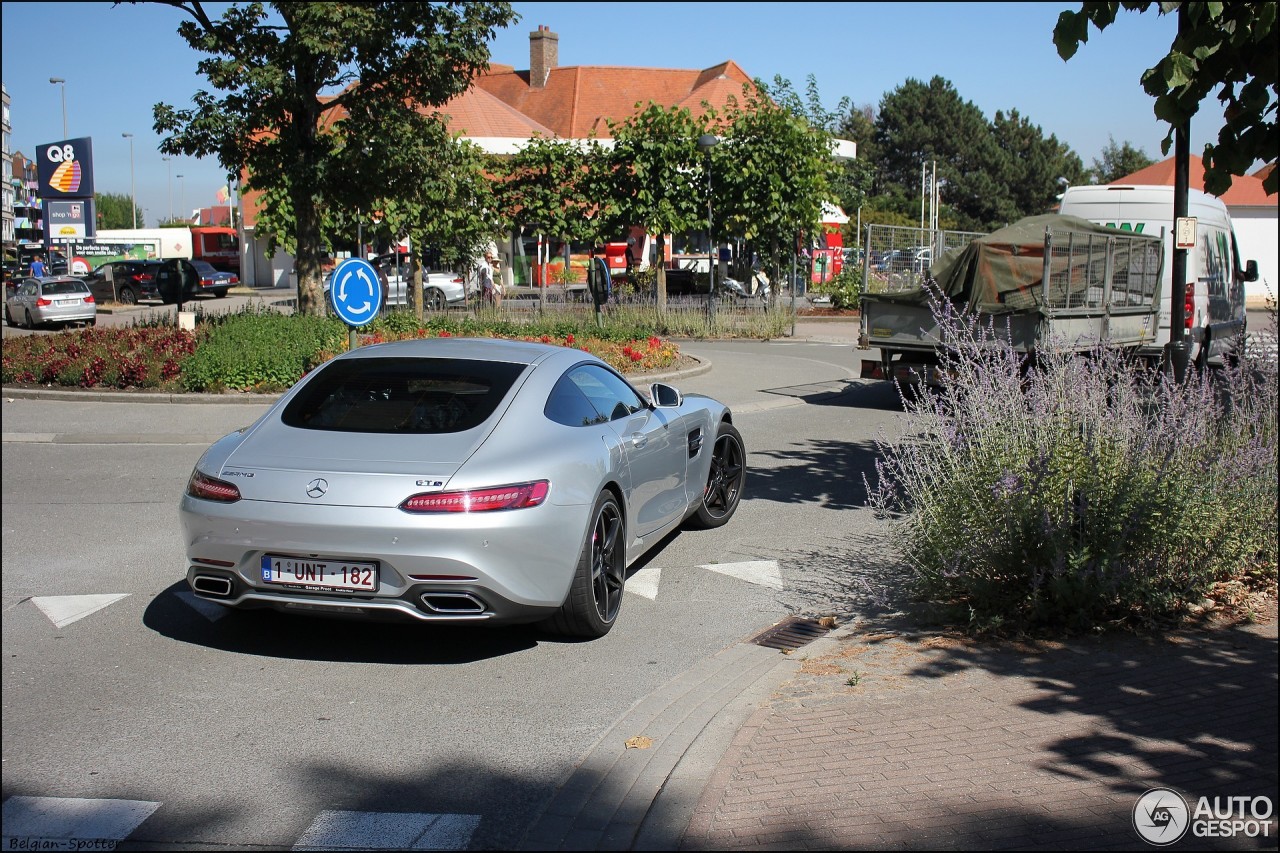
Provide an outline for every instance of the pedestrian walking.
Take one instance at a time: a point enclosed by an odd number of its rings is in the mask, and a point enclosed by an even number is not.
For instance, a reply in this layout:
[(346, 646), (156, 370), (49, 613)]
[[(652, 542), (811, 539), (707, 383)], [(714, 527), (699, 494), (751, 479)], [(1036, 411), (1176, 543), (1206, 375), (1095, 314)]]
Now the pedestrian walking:
[(41, 278), (47, 275), (46, 266), (41, 255), (36, 255), (36, 256), (31, 265), (31, 273), (32, 277)]
[(495, 253), (491, 249), (486, 251), (479, 267), (478, 272), (482, 303), (497, 308), (501, 303), (501, 292), (495, 280), (498, 263)]

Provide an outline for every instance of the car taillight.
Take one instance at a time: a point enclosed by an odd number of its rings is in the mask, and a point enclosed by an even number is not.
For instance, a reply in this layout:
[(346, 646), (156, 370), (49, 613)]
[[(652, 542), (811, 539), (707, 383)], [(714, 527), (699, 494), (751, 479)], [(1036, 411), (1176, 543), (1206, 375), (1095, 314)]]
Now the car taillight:
[(153, 276), (146, 274), (135, 274), (131, 277), (134, 282), (140, 284), (148, 283), (153, 281)]
[(549, 490), (549, 481), (537, 481), (490, 488), (413, 495), (404, 501), (399, 508), (407, 512), (418, 513), (452, 513), (518, 509), (539, 506), (545, 499)]
[(87, 303), (95, 303), (95, 298), (91, 295), (84, 297), (84, 302)]
[(52, 305), (52, 301), (43, 297), (37, 298), (36, 305), (39, 307), (46, 307)]
[(1193, 325), (1194, 313), (1194, 282), (1188, 282), (1185, 291), (1184, 316), (1184, 324), (1186, 329), (1191, 329)]
[(194, 469), (189, 480), (186, 493), (192, 497), (221, 502), (234, 502), (241, 499), (241, 495), (236, 485), (207, 476)]

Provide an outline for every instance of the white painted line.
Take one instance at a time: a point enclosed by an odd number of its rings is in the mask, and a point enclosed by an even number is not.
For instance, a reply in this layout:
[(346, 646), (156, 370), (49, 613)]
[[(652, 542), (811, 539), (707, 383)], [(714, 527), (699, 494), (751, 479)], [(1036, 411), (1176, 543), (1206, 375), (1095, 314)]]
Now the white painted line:
[(3, 803), (3, 840), (0, 844), (4, 850), (57, 850), (90, 849), (86, 847), (75, 848), (71, 842), (105, 842), (99, 849), (114, 849), (116, 843), (126, 838), (161, 805), (157, 802), (116, 799), (91, 799), (14, 796)]
[(634, 593), (655, 601), (660, 583), (661, 569), (656, 567), (647, 567), (638, 571), (627, 579), (624, 591)]
[(100, 594), (98, 595), (52, 596), (33, 597), (31, 600), (58, 628), (62, 628), (112, 604), (128, 596), (130, 594)]
[(327, 810), (321, 812), (294, 845), (293, 850), (459, 850), (466, 849), (480, 821), (480, 815), (413, 813), (388, 813)]
[(709, 570), (752, 583), (766, 586), (779, 590), (783, 589), (783, 585), (778, 562), (771, 560), (766, 561), (752, 561), (732, 563), (702, 565), (697, 568)]
[(229, 614), (230, 608), (202, 599), (189, 591), (180, 591), (175, 593), (181, 601), (213, 623)]

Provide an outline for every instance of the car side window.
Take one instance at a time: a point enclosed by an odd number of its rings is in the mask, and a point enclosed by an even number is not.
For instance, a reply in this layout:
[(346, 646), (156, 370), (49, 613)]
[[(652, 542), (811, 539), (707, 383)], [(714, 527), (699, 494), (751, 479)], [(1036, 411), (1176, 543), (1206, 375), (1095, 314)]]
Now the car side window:
[(626, 382), (612, 372), (597, 365), (586, 364), (574, 368), (566, 375), (591, 403), (601, 417), (606, 421), (619, 420), (647, 407), (645, 402)]
[(587, 426), (607, 422), (608, 418), (601, 414), (573, 380), (571, 376), (565, 375), (558, 381), (549, 396), (543, 411), (547, 418), (556, 423), (568, 426)]

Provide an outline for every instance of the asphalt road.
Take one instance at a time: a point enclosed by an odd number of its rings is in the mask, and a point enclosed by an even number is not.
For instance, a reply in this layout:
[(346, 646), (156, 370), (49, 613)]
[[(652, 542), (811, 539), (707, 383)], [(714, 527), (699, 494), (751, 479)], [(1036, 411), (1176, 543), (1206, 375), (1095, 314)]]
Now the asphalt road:
[(887, 383), (860, 384), (848, 342), (686, 343), (686, 352), (711, 358), (716, 369), (677, 383), (683, 391), (708, 393), (732, 403), (750, 455), (745, 497), (734, 520), (721, 530), (677, 533), (633, 569), (619, 625), (604, 639), (581, 644), (548, 638), (529, 628), (477, 629), (344, 623), (267, 613), (228, 614), (185, 595), (185, 565), (176, 508), (190, 470), (209, 440), (249, 422), (263, 410), (262, 404), (166, 405), (7, 399), (3, 402), (3, 797), (69, 798), (49, 802), (105, 801), (140, 823), (120, 849), (280, 848), (333, 842), (355, 814), (363, 844), (406, 847), (404, 832), (438, 846), (510, 850), (578, 762), (613, 724), (659, 687), (726, 648), (748, 639), (788, 614), (859, 608), (876, 590), (886, 555), (863, 499), (861, 473), (871, 469), (874, 437), (903, 418)]

